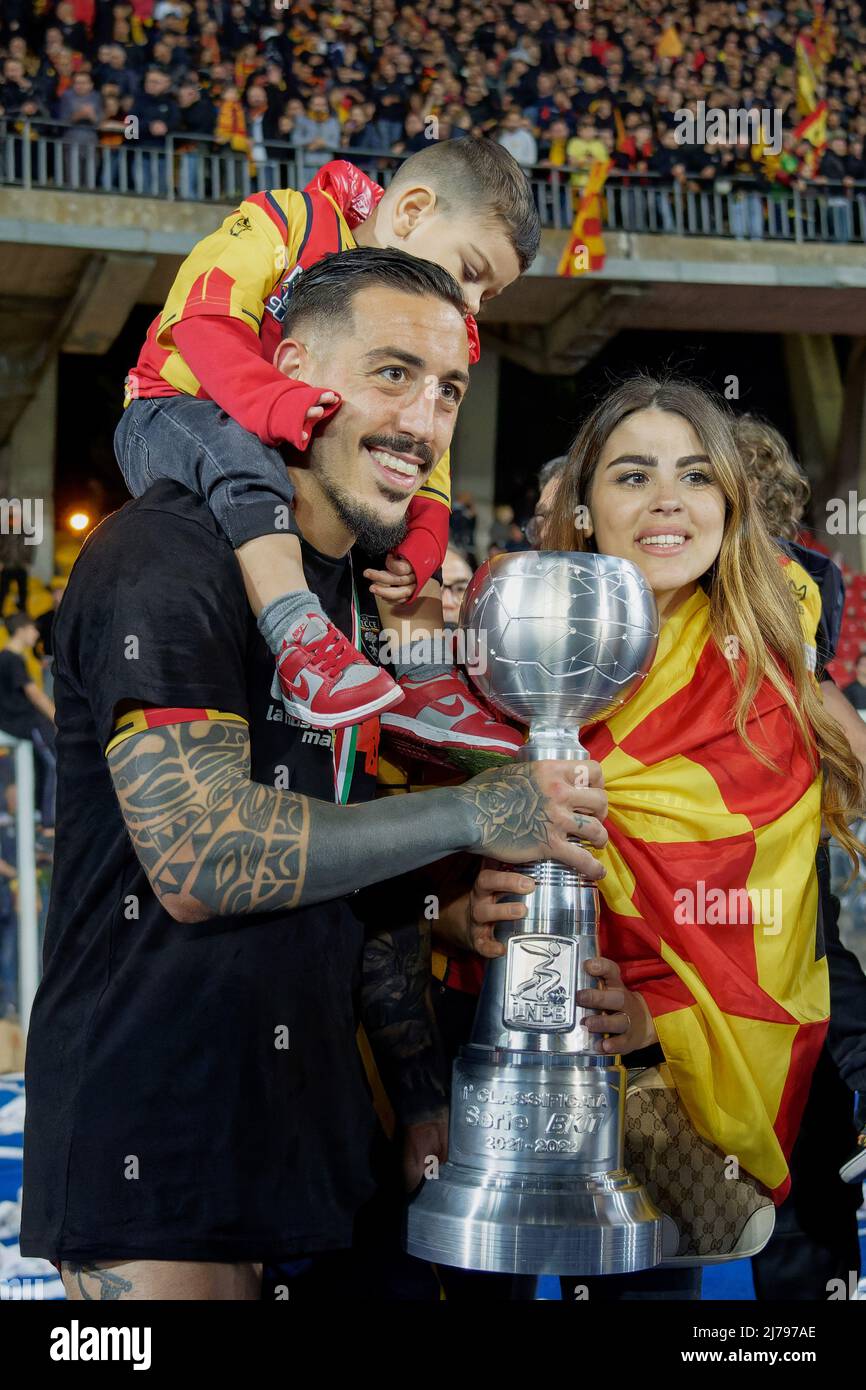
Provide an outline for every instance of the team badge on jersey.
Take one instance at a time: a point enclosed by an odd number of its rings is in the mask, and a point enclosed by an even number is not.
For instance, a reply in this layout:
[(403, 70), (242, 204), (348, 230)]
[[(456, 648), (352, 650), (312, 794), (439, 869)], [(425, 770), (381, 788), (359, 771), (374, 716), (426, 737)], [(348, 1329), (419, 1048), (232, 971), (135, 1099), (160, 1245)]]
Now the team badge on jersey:
[(374, 615), (361, 613), (360, 618), (360, 634), (363, 652), (374, 662), (379, 663), (379, 654), (381, 626), (378, 620)]
[(265, 304), (265, 310), (278, 322), (282, 322), (286, 314), (288, 305), (297, 282), (303, 271), (302, 265), (296, 265), (294, 269), (277, 285)]

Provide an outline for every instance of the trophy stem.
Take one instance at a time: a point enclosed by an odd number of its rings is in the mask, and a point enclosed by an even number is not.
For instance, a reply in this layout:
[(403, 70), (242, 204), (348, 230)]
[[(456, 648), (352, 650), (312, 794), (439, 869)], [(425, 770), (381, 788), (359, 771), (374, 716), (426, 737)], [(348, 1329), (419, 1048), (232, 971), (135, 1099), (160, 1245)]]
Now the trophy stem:
[[(469, 1044), (461, 1048), (453, 1069), (448, 1161), (435, 1181), (430, 1179), (409, 1210), (407, 1250), (420, 1258), (486, 1271), (593, 1275), (636, 1271), (657, 1264), (662, 1254), (662, 1218), (641, 1185), (624, 1169), (624, 1114), (627, 1074), (618, 1057), (602, 1052), (603, 1035), (589, 1031), (580, 1021), (592, 1012), (578, 1007), (575, 993), (596, 983), (583, 966), (598, 953), (599, 893), (593, 882), (556, 861), (539, 861), (523, 868), (538, 884), (527, 900), (527, 917), (497, 926), (496, 938), (508, 947), (505, 955), (488, 962)], [(576, 727), (539, 719), (519, 755), (522, 760), (588, 759)]]

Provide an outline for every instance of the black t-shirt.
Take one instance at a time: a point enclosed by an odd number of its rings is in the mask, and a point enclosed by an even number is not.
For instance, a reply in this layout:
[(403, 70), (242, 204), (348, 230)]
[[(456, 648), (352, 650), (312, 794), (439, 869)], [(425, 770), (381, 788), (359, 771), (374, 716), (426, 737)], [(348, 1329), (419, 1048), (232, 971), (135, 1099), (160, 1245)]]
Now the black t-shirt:
[(862, 685), (859, 681), (856, 680), (842, 688), (842, 693), (856, 710), (866, 710), (866, 686)]
[(34, 727), (40, 723), (40, 715), (24, 692), (24, 687), (32, 681), (22, 657), (17, 653), (5, 648), (0, 653), (0, 730), (16, 738), (29, 738)]
[[(90, 537), (73, 570), (54, 629), (59, 775), (54, 875), (44, 948), (44, 972), (29, 1031), (22, 1252), (51, 1258), (275, 1260), (350, 1244), (353, 1214), (375, 1189), (370, 1163), (376, 1122), (355, 1039), (363, 930), (344, 899), (300, 910), (179, 924), (170, 918), (152, 893), (124, 825), (103, 752), (120, 702), (225, 710), (249, 720), (253, 779), (334, 800), (331, 737), (290, 719), (270, 694), (274, 663), (248, 609), (239, 567), (204, 502), (175, 483), (161, 482), (106, 520)], [(305, 573), (333, 620), (350, 634), (352, 562), (327, 558), (305, 547)], [(374, 757), (362, 751), (356, 758), (351, 800), (369, 799), (375, 788)], [(363, 632), (372, 654), (378, 624), (375, 605), (355, 565)], [(288, 1047), (278, 1047), (279, 1029), (288, 1029)]]

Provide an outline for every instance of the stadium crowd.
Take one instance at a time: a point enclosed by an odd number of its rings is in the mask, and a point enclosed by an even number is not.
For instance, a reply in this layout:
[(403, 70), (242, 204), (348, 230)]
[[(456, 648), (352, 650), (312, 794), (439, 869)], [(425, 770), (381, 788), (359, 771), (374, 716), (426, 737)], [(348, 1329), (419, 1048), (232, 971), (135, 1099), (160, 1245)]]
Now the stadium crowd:
[[(364, 0), (288, 4), (288, 0), (5, 0), (0, 17), (0, 122), (15, 132), (29, 122), (57, 123), (72, 144), (122, 149), (131, 135), (144, 150), (159, 151), (171, 135), (175, 148), (225, 147), (265, 169), (288, 144), (302, 151), (300, 177), (308, 177), (338, 150), (380, 155), (366, 166), (371, 174), (385, 167), (383, 156), (411, 153), (428, 141), (483, 131), (501, 140), (522, 164), (582, 188), (594, 160), (611, 156), (615, 178), (655, 175), (696, 190), (712, 182), (768, 191), (823, 183), (836, 189), (866, 181), (866, 13), (859, 3), (806, 4), (803, 0), (711, 0), (668, 7), (660, 0), (578, 0), (569, 4), (536, 0), (440, 0), (422, 5)], [(744, 141), (678, 143), (678, 111), (707, 109), (781, 112), (783, 139), (773, 150)], [(797, 39), (812, 30), (822, 13), (829, 37), (814, 97), (826, 99), (826, 143), (799, 138)]]

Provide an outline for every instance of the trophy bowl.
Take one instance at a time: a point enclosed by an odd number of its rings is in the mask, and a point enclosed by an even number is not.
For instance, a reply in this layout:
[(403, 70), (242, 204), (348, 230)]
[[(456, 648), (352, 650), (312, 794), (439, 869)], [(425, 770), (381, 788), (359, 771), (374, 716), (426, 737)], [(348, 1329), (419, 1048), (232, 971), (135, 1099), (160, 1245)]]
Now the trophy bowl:
[[(594, 883), (566, 865), (547, 861), (520, 867), (537, 881), (524, 919), (499, 923), (495, 936), (508, 950), (487, 964), (470, 1040), (453, 1063), (448, 1160), (424, 1185), (407, 1212), (408, 1253), (440, 1264), (515, 1274), (595, 1275), (630, 1272), (652, 1266), (662, 1258), (664, 1220), (639, 1182), (624, 1167), (624, 1114), (627, 1077), (618, 1057), (602, 1052), (602, 1036), (585, 1028), (575, 993), (596, 983), (584, 963), (598, 954), (599, 893)], [(654, 596), (639, 568), (624, 560), (594, 553), (524, 552), (497, 556), (479, 569), (466, 592), (460, 621), (477, 657), (468, 672), (492, 706), (531, 727), (518, 759), (586, 760), (579, 727), (617, 710), (636, 692), (651, 666), (657, 645), (658, 619)]]
[(652, 663), (659, 631), (654, 596), (641, 571), (629, 561), (592, 552), (518, 552), (494, 557), (479, 568), (466, 590), (459, 624), (483, 659), (468, 671), (484, 697), (503, 714), (528, 725), (537, 720), (587, 723), (608, 715), (631, 697)]

